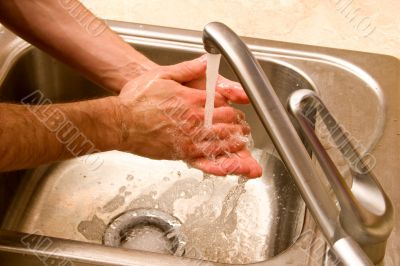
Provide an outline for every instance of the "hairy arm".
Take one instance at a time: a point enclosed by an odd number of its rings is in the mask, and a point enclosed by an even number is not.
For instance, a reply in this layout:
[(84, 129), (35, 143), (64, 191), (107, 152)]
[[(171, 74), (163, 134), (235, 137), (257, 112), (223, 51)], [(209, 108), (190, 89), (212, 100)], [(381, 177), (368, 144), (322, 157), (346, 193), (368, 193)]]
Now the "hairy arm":
[(156, 65), (125, 42), (117, 35), (110, 30), (103, 21), (97, 18), (77, 0), (9, 0), (0, 2), (0, 22), (26, 40), (80, 71), (92, 80), (106, 88), (118, 92), (129, 80), (133, 79)]
[(31, 100), (47, 103), (40, 93), (35, 93), (24, 99), (23, 105), (11, 104), (0, 104), (0, 153), (1, 157), (0, 164), (0, 171), (6, 171), (34, 167), (38, 165), (81, 155), (118, 148), (120, 143), (120, 128), (115, 119), (115, 96), (88, 101), (62, 104), (53, 104), (31, 105)]

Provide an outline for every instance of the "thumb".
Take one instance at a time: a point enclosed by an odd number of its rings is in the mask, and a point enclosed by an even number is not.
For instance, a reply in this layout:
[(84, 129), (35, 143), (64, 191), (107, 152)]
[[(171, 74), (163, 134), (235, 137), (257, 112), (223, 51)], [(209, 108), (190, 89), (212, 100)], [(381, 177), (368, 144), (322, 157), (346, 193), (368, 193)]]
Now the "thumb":
[(206, 56), (204, 55), (200, 57), (190, 61), (187, 61), (167, 67), (166, 75), (165, 78), (168, 78), (180, 83), (184, 83), (187, 82), (203, 77), (205, 73), (206, 67)]

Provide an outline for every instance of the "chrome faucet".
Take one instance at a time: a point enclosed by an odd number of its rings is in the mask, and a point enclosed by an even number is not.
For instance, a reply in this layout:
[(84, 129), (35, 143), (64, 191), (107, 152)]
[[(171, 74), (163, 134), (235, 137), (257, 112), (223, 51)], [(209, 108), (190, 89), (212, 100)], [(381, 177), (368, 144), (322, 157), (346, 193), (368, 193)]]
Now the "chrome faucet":
[[(331, 248), (345, 265), (373, 265), (382, 261), (385, 251), (386, 241), (393, 227), (393, 208), (389, 199), (370, 171), (362, 174), (353, 171), (354, 179), (352, 190), (347, 187), (335, 166), (320, 144), (311, 126), (302, 117), (302, 103), (304, 99), (297, 94), (292, 95), (290, 103), (292, 113), (298, 122), (333, 189), (340, 205), (340, 211), (329, 196), (327, 189), (317, 174), (310, 157), (287, 113), (277, 96), (268, 78), (255, 58), (242, 40), (229, 28), (221, 23), (213, 22), (206, 25), (203, 31), (203, 40), (205, 51), (215, 54), (221, 53), (227, 61), (239, 79), (256, 111), (259, 118), (292, 176), (307, 206)], [(313, 94), (314, 99), (319, 99)]]
[[(289, 111), (294, 116), (317, 159), (334, 192), (341, 209), (339, 215), (340, 223), (342, 227), (353, 239), (357, 241), (367, 254), (374, 262), (378, 262), (383, 259), (387, 240), (393, 228), (394, 218), (392, 203), (377, 180), (371, 169), (374, 165), (368, 165), (366, 161), (359, 153), (352, 143), (348, 136), (315, 92), (310, 90), (303, 89), (295, 91), (290, 97), (288, 104)], [(338, 149), (350, 166), (350, 172), (353, 179), (351, 189), (349, 189), (343, 178), (319, 140), (306, 114), (317, 112), (322, 121), (326, 127)]]

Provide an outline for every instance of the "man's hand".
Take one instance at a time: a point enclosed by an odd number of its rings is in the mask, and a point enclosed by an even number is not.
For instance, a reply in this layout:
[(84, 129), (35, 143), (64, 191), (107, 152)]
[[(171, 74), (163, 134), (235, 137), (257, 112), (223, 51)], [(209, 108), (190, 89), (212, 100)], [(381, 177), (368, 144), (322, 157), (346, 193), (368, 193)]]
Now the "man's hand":
[[(148, 157), (159, 159), (181, 159), (206, 172), (218, 175), (235, 174), (245, 175), (249, 177), (257, 177), (261, 175), (261, 168), (246, 148), (246, 135), (250, 134), (250, 129), (244, 122), (244, 113), (228, 105), (227, 100), (244, 103), (248, 100), (241, 87), (233, 82), (235, 93), (226, 93), (226, 86), (217, 88), (213, 118), (213, 125), (209, 130), (203, 127), (206, 94), (204, 89), (199, 85), (204, 77), (206, 63), (203, 56), (201, 58), (171, 66), (155, 68), (138, 78), (127, 83), (121, 91), (116, 106), (121, 132), (120, 150), (124, 150)], [(197, 88), (190, 88), (181, 84), (197, 84)], [(231, 82), (224, 80), (225, 84)]]
[[(229, 80), (220, 75), (219, 74), (217, 81), (216, 87), (216, 91), (227, 99), (228, 101), (239, 104), (248, 104), (249, 100), (240, 83)], [(193, 88), (205, 90), (206, 88), (206, 78), (204, 74), (200, 78), (186, 83), (183, 85)], [(204, 55), (202, 58), (205, 59)]]

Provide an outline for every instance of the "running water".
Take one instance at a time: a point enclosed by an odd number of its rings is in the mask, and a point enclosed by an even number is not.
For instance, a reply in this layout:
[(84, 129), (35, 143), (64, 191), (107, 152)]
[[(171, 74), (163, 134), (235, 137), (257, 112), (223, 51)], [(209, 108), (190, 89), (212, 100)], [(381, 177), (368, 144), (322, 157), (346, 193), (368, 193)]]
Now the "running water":
[(213, 54), (207, 53), (207, 58), (206, 81), (206, 98), (205, 111), (204, 126), (209, 129), (212, 125), (212, 120), (214, 108), (215, 92), (216, 83), (218, 75), (218, 71), (220, 62), (221, 54)]

